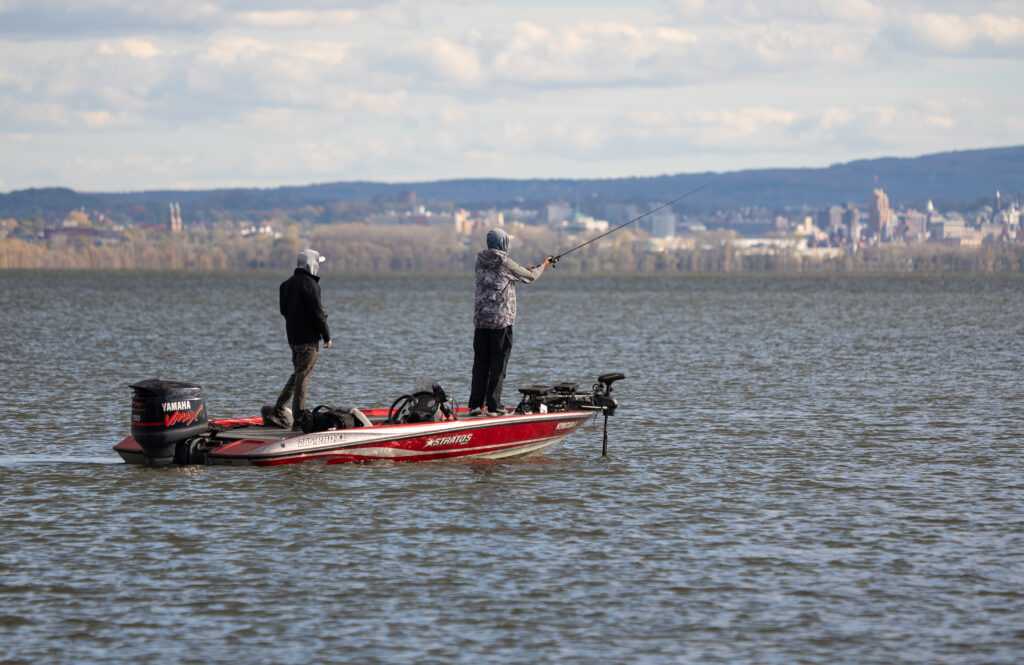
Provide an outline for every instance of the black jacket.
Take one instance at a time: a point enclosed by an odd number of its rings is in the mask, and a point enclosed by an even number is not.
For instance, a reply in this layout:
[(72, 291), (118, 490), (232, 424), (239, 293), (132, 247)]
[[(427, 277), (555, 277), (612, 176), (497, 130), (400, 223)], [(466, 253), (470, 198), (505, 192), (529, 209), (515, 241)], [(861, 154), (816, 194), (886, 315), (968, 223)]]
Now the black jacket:
[(321, 293), (318, 277), (301, 268), (297, 268), (292, 276), (280, 285), (280, 312), (286, 319), (287, 338), (289, 345), (317, 343), (321, 337), (325, 343), (332, 339), (326, 322), (327, 314), (323, 311), (321, 303)]

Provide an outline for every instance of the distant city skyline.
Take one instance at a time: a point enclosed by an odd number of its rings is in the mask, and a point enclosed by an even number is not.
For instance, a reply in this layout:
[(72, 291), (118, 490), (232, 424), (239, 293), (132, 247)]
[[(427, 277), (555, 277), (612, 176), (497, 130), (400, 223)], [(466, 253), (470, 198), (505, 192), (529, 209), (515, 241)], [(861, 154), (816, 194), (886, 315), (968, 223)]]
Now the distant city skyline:
[(757, 3), (735, 0), (417, 1), (394, 2), (295, 0), (286, 11), (267, 1), (0, 0), (0, 191), (62, 185), (82, 191), (264, 187), (353, 180), (407, 182), (462, 178), (603, 178), (768, 168), (820, 167), (852, 160), (1024, 144), (1024, 3), (1000, 1), (771, 0)]

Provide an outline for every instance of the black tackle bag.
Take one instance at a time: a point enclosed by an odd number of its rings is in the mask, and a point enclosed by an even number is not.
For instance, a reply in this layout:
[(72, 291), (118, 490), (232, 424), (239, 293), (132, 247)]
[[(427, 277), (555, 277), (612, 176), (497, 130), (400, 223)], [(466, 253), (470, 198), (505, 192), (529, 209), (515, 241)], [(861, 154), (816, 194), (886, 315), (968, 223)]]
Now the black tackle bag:
[(305, 409), (302, 413), (301, 427), (304, 433), (318, 432), (332, 430), (353, 428), (357, 426), (357, 418), (346, 408), (335, 408), (320, 404), (311, 411)]

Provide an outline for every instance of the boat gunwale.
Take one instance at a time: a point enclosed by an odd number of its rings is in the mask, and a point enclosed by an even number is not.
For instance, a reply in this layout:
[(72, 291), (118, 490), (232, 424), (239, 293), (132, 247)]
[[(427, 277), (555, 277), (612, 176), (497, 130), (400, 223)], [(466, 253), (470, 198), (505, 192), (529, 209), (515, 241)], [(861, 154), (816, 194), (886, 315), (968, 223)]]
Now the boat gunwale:
[[(371, 428), (356, 428), (305, 433), (298, 435), (273, 438), (246, 437), (227, 442), (222, 445), (227, 446), (249, 441), (262, 442), (263, 446), (288, 440), (298, 440), (308, 436), (321, 436), (327, 433), (339, 433), (366, 432), (377, 427), (400, 428), (435, 426), (442, 423), (448, 425), (454, 423), (473, 423), (455, 427), (447, 427), (438, 431), (437, 434), (451, 435), (470, 430), (491, 428), (510, 424), (510, 419), (520, 420), (528, 418), (523, 424), (553, 421), (564, 421), (575, 420), (582, 423), (596, 413), (589, 411), (566, 411), (560, 412), (533, 414), (509, 414), (504, 416), (477, 418), (470, 421), (441, 421), (430, 423), (406, 423), (383, 425), (376, 425)], [(217, 453), (218, 447), (207, 453), (209, 457), (223, 459), (270, 460), (303, 455), (307, 452), (317, 456), (323, 456), (332, 452), (368, 446), (395, 447), (385, 445), (397, 441), (416, 438), (434, 433), (429, 429), (424, 428), (422, 432), (405, 433), (379, 438), (366, 438), (358, 441), (323, 444), (323, 447), (313, 447), (301, 452), (293, 450), (278, 452), (257, 453), (253, 451), (249, 453), (236, 455)], [(540, 437), (531, 441), (541, 440), (548, 437)]]

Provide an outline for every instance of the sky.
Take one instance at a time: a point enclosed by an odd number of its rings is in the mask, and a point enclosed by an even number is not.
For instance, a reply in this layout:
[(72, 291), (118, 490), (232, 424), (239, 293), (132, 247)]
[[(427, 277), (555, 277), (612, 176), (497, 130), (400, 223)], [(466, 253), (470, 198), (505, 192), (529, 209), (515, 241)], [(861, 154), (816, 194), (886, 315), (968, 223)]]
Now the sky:
[(607, 178), (767, 168), (819, 167), (855, 160), (1024, 144), (1024, 0), (525, 0), (267, 1), (221, 0), (0, 0), (0, 192), (54, 186), (100, 192), (296, 185), (341, 181), (417, 182), (459, 178)]

